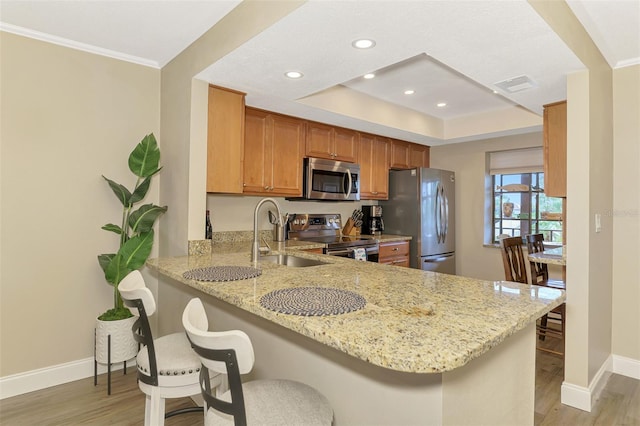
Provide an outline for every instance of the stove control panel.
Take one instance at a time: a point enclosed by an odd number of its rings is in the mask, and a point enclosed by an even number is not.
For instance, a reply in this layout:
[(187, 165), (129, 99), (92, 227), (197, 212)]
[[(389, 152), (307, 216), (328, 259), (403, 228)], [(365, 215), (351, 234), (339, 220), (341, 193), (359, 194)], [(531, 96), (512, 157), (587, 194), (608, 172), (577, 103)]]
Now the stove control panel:
[(333, 232), (342, 228), (341, 223), (341, 214), (293, 214), (289, 216), (289, 232), (303, 233), (307, 231), (317, 233), (317, 232), (328, 231)]

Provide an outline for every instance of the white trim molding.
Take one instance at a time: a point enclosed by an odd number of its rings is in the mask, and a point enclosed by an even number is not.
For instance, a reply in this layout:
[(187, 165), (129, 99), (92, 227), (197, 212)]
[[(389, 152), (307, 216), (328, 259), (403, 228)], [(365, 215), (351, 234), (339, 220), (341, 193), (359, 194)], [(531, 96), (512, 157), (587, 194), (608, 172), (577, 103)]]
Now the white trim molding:
[[(0, 400), (11, 397), (86, 378), (94, 376), (94, 358), (89, 358), (30, 371), (0, 378)], [(124, 363), (113, 363), (111, 369), (112, 372), (123, 369)], [(107, 372), (107, 366), (99, 363), (98, 366), (98, 375), (103, 374)], [(135, 359), (128, 361), (129, 366), (136, 366)]]
[(640, 360), (637, 360), (618, 355), (613, 355), (613, 367), (612, 372), (618, 374), (638, 380), (640, 380)]
[(561, 403), (584, 411), (591, 412), (594, 403), (602, 391), (611, 375), (610, 373), (618, 374), (638, 380), (640, 380), (640, 361), (633, 359), (617, 355), (610, 355), (595, 375), (588, 388), (572, 384), (564, 381), (561, 388)]
[(87, 44), (64, 38), (21, 27), (6, 23), (0, 22), (0, 31), (4, 31), (10, 33), (50, 43), (69, 48), (128, 62), (148, 67), (159, 69), (161, 68), (158, 62), (135, 56)]
[(567, 405), (580, 409), (584, 411), (591, 412), (593, 406), (600, 393), (606, 384), (613, 368), (613, 357), (610, 355), (601, 366), (590, 383), (588, 388), (572, 384), (564, 381), (561, 388), (561, 403)]

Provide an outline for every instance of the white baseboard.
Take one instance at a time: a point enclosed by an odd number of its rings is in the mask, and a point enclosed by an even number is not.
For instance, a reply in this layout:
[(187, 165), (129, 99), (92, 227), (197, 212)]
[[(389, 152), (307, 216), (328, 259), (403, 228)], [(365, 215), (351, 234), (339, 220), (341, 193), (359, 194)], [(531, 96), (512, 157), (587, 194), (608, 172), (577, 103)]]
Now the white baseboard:
[(593, 404), (606, 384), (609, 377), (609, 372), (640, 380), (640, 360), (633, 359), (617, 355), (610, 355), (597, 372), (590, 384), (588, 388), (575, 385), (567, 382), (563, 382), (561, 390), (561, 403), (581, 410), (590, 412)]
[[(71, 362), (17, 374), (0, 378), (0, 399), (8, 398), (14, 396), (82, 379), (94, 376), (94, 360), (92, 356), (91, 358)], [(124, 363), (113, 363), (110, 371), (122, 370)], [(103, 374), (107, 372), (107, 366), (103, 364), (98, 364), (98, 374)], [(128, 361), (128, 366), (136, 366), (135, 359)]]
[(613, 369), (613, 357), (610, 355), (601, 366), (590, 383), (588, 387), (578, 386), (564, 381), (561, 388), (561, 403), (590, 413), (595, 401), (606, 384), (609, 374)]
[(612, 372), (618, 374), (623, 375), (640, 381), (640, 360), (637, 360), (617, 355), (613, 355), (613, 368)]

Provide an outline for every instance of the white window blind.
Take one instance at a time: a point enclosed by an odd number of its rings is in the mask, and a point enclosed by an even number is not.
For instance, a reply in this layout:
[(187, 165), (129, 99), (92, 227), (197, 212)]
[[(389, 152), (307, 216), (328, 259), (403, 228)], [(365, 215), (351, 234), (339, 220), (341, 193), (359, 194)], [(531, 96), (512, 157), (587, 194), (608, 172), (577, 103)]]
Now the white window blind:
[(489, 171), (491, 175), (502, 174), (529, 173), (543, 172), (543, 151), (541, 146), (534, 148), (489, 152)]

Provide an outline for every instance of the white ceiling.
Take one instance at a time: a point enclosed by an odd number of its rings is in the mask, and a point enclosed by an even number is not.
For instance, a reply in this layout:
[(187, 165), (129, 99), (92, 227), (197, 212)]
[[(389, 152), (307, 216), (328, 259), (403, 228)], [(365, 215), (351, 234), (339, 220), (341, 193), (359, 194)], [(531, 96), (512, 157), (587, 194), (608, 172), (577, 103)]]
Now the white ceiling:
[[(455, 142), (465, 139), (446, 136), (447, 123), (482, 114), (517, 109), (522, 114), (542, 114), (542, 105), (566, 98), (566, 74), (585, 68), (582, 64), (525, 0), (449, 1), (330, 1), (312, 0), (302, 5), (280, 21), (206, 69), (198, 76), (213, 83), (246, 92), (249, 105), (431, 145)], [(0, 0), (0, 29), (153, 67), (162, 67), (238, 5), (240, 1), (153, 1), (60, 1)], [(640, 0), (568, 0), (568, 4), (613, 68), (640, 63)], [(382, 103), (441, 123), (442, 134), (427, 134), (372, 122), (314, 103), (317, 97), (331, 95), (336, 89), (372, 99), (371, 108)], [(531, 80), (533, 88), (512, 93), (497, 88), (496, 83), (522, 76)], [(360, 37), (373, 38), (377, 43), (373, 49), (358, 51), (350, 43)], [(295, 81), (284, 78), (284, 72), (293, 69), (303, 72), (305, 77)], [(362, 74), (375, 72), (376, 78), (364, 81)], [(410, 97), (402, 93), (407, 89), (416, 90)], [(437, 102), (447, 102), (446, 108), (436, 108)]]

